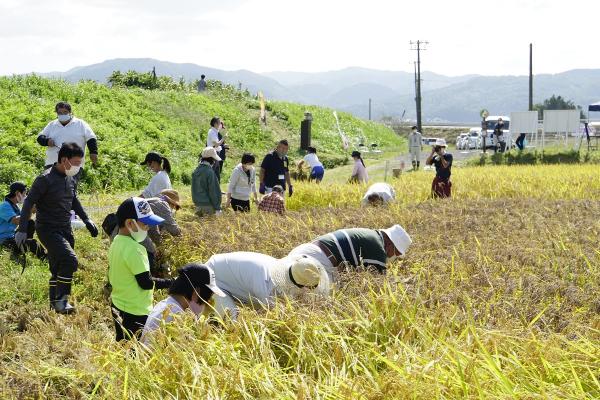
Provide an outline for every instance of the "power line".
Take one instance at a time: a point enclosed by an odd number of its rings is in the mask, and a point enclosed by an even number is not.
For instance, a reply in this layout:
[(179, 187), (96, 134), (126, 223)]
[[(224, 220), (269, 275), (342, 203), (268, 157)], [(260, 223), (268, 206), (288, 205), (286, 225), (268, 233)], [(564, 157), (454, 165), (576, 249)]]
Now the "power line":
[(421, 50), (426, 50), (425, 46), (430, 43), (426, 41), (417, 40), (416, 42), (410, 41), (411, 50), (417, 51), (416, 72), (416, 94), (415, 99), (416, 103), (417, 125), (419, 132), (422, 132), (421, 102), (422, 98), (421, 93), (421, 81), (422, 83), (420, 72), (421, 72), (420, 63), (420, 54)]

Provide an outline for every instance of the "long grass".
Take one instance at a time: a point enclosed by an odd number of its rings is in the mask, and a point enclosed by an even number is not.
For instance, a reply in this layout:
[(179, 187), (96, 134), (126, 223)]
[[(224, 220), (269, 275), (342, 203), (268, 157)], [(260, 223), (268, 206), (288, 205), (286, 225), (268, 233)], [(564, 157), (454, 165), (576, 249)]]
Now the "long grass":
[[(387, 275), (345, 274), (328, 300), (308, 295), (297, 299), (282, 299), (270, 310), (243, 308), (239, 320), (211, 324), (184, 316), (161, 330), (150, 352), (135, 343), (122, 346), (114, 342), (108, 305), (102, 300), (101, 289), (106, 271), (107, 240), (91, 240), (83, 231), (76, 234), (81, 262), (74, 293), (80, 313), (70, 318), (48, 312), (45, 296), (48, 275), (46, 267), (33, 260), (23, 276), (7, 254), (0, 255), (0, 393), (2, 398), (94, 398), (163, 399), (167, 398), (272, 399), (525, 398), (592, 399), (600, 397), (600, 249), (597, 242), (600, 234), (600, 181), (593, 166), (547, 166), (539, 167), (495, 167), (455, 169), (453, 199), (438, 201), (428, 199), (431, 173), (425, 172), (404, 175), (394, 182), (399, 201), (387, 209), (362, 209), (357, 206), (365, 187), (297, 184), (286, 217), (255, 213), (239, 216), (232, 213), (200, 223), (194, 218), (188, 196), (179, 218), (186, 231), (184, 238), (168, 241), (162, 255), (173, 266), (207, 258), (214, 253), (239, 250), (258, 251), (280, 257), (298, 244), (337, 228), (359, 226), (378, 228), (400, 222), (415, 240), (405, 259), (393, 263)], [(108, 197), (92, 201), (113, 207), (118, 198)], [(156, 301), (165, 293), (156, 292)]]

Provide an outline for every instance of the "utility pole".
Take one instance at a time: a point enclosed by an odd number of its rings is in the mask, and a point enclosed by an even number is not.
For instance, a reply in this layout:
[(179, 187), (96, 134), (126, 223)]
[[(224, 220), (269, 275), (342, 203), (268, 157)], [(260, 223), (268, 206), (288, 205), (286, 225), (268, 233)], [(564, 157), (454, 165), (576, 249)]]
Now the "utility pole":
[(416, 91), (416, 107), (417, 121), (417, 125), (419, 132), (422, 132), (421, 100), (422, 100), (421, 94), (420, 59), (420, 50), (427, 50), (423, 47), (429, 43), (426, 41), (417, 40), (416, 42), (410, 41), (411, 49), (417, 51), (417, 57), (416, 66), (417, 70)]
[(533, 66), (532, 47), (532, 43), (530, 43), (529, 50), (529, 111), (533, 111)]
[(372, 100), (373, 99), (369, 98), (368, 107), (368, 118), (370, 122), (372, 116), (371, 112)]

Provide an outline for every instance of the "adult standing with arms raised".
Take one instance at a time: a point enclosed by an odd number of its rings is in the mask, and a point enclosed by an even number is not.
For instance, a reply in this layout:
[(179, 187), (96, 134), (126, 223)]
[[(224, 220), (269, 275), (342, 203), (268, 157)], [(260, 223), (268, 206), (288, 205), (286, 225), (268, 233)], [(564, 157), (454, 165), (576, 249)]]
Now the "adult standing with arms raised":
[(77, 269), (78, 261), (74, 249), (75, 242), (71, 226), (71, 209), (79, 216), (93, 237), (97, 237), (98, 229), (88, 216), (77, 197), (74, 178), (80, 170), (83, 160), (84, 152), (76, 143), (64, 143), (59, 151), (57, 163), (36, 178), (23, 205), (20, 218), (19, 229), (15, 236), (16, 245), (22, 246), (28, 238), (28, 226), (33, 207), (37, 207), (36, 228), (39, 239), (46, 249), (50, 266), (51, 276), (49, 283), (49, 299), (51, 307), (58, 313), (65, 314), (73, 313), (76, 309), (68, 302), (74, 273)]
[[(38, 136), (37, 141), (41, 146), (47, 146), (45, 164), (45, 170), (50, 168), (56, 163), (61, 161), (58, 158), (58, 153), (63, 143), (76, 143), (83, 152), (81, 167), (83, 168), (85, 164), (85, 147), (89, 148), (90, 158), (93, 164), (97, 164), (98, 160), (98, 150), (97, 139), (95, 134), (87, 123), (81, 119), (74, 117), (72, 113), (72, 108), (70, 104), (66, 102), (58, 102), (55, 107), (57, 118), (49, 123)], [(81, 171), (74, 178), (77, 183), (81, 178)]]
[(274, 185), (280, 185), (285, 192), (287, 182), (289, 196), (292, 196), (293, 190), (289, 173), (289, 160), (287, 156), (289, 146), (288, 141), (284, 139), (279, 141), (275, 150), (268, 153), (264, 158), (261, 164), (259, 180), (259, 192), (263, 194), (272, 192)]
[(447, 146), (444, 139), (437, 139), (436, 143), (433, 147), (432, 151), (426, 161), (426, 165), (434, 165), (436, 170), (436, 175), (432, 183), (432, 197), (437, 198), (442, 198), (451, 197), (451, 187), (452, 185), (450, 180), (451, 172), (451, 168), (453, 160), (453, 156), (445, 151)]

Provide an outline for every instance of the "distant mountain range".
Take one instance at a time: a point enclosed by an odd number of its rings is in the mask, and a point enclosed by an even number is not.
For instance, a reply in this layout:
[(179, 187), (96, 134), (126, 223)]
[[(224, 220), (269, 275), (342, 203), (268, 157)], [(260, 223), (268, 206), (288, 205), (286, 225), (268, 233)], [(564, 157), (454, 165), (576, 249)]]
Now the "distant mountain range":
[[(354, 67), (321, 73), (283, 72), (255, 73), (247, 70), (227, 71), (186, 63), (173, 63), (149, 59), (115, 59), (96, 64), (74, 68), (64, 72), (41, 73), (45, 76), (58, 77), (75, 82), (85, 78), (102, 82), (115, 70), (151, 71), (154, 66), (158, 75), (167, 75), (176, 78), (183, 77), (188, 80), (197, 79), (204, 73), (208, 79), (215, 79), (235, 85), (241, 84), (254, 94), (261, 89), (267, 98), (326, 106), (349, 112), (363, 118), (368, 118), (368, 99), (372, 98), (372, 117), (376, 120), (385, 116), (398, 117), (405, 113), (405, 118), (415, 119), (414, 89), (415, 83), (413, 72), (385, 71)], [(528, 76), (490, 76), (468, 75), (452, 77), (425, 71), (422, 75), (423, 117), (427, 121), (472, 122), (479, 120), (479, 112), (483, 107), (496, 115), (506, 115), (513, 111), (526, 110), (528, 102)], [(562, 96), (585, 108), (587, 104), (600, 100), (600, 69), (573, 70), (557, 74), (542, 74), (534, 76), (534, 102), (540, 102), (554, 94)]]

